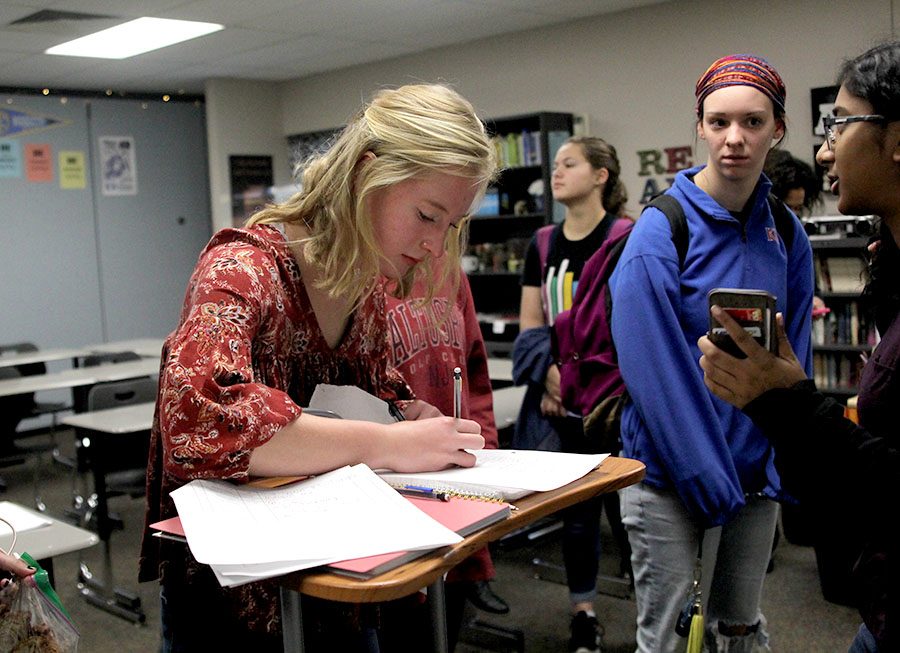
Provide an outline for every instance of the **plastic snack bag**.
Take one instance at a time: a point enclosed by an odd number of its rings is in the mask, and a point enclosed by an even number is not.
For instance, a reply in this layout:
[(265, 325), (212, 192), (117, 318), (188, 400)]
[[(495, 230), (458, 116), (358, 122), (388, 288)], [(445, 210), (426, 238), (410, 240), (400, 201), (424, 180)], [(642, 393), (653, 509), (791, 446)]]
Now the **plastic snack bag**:
[(0, 589), (0, 653), (77, 653), (79, 633), (70, 620), (48, 580), (48, 574), (26, 553), (21, 558), (37, 569), (34, 575), (24, 578), (15, 578)]

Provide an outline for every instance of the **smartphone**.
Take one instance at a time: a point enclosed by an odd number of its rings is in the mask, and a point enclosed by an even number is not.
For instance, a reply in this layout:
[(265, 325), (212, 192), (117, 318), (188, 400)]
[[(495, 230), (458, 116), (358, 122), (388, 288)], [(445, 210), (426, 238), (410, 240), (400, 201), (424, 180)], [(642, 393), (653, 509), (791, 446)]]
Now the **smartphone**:
[[(736, 321), (762, 346), (772, 352), (777, 354), (777, 342), (775, 326), (776, 297), (764, 290), (729, 288), (715, 288), (708, 292), (708, 306), (717, 305), (727, 312)], [(710, 315), (708, 337), (717, 347), (738, 358), (747, 357), (738, 347), (722, 325)]]

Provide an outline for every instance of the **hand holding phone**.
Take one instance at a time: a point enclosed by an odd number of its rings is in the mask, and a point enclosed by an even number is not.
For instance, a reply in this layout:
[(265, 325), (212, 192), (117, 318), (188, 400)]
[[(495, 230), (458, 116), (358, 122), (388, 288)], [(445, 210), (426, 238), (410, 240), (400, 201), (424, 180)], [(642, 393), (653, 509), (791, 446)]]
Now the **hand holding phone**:
[[(715, 288), (708, 292), (708, 306), (717, 305), (725, 311), (747, 331), (761, 346), (776, 354), (778, 345), (775, 330), (776, 298), (770, 293), (764, 290), (729, 288)], [(739, 348), (723, 326), (710, 315), (708, 335), (709, 340), (718, 347), (737, 358), (746, 358), (746, 354)]]

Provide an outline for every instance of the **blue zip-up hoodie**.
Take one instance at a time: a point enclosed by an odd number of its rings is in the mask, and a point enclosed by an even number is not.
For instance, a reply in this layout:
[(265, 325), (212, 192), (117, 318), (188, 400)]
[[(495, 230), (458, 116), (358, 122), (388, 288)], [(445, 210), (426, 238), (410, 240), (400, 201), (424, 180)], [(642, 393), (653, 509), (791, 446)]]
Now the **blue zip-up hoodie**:
[(767, 199), (771, 184), (763, 175), (752, 199), (753, 207), (745, 226), (692, 182), (702, 166), (680, 172), (668, 193), (681, 203), (688, 224), (689, 244), (681, 272), (669, 222), (657, 208), (646, 209), (637, 222), (610, 282), (613, 297), (612, 332), (623, 377), (632, 400), (624, 408), (621, 426), (624, 456), (641, 460), (646, 466), (645, 482), (657, 488), (674, 488), (692, 515), (706, 528), (728, 522), (745, 503), (745, 494), (761, 492), (776, 498), (781, 492), (770, 443), (741, 411), (713, 396), (704, 385), (697, 340), (707, 332), (709, 320), (707, 292), (716, 287), (767, 290), (777, 298), (777, 310), (784, 314), (786, 333), (799, 360), (810, 375), (812, 358), (810, 337), (813, 284), (812, 249), (799, 221), (795, 217), (791, 253), (778, 235)]

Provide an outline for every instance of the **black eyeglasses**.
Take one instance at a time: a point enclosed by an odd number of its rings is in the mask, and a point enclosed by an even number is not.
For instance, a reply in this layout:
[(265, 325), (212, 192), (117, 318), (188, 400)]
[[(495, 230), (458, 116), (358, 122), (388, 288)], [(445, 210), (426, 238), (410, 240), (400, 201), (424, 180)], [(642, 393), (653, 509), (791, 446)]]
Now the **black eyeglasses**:
[(841, 125), (858, 122), (888, 122), (885, 116), (874, 114), (857, 115), (834, 117), (836, 116), (823, 116), (822, 121), (827, 143), (830, 150), (834, 150), (837, 134), (835, 127)]

